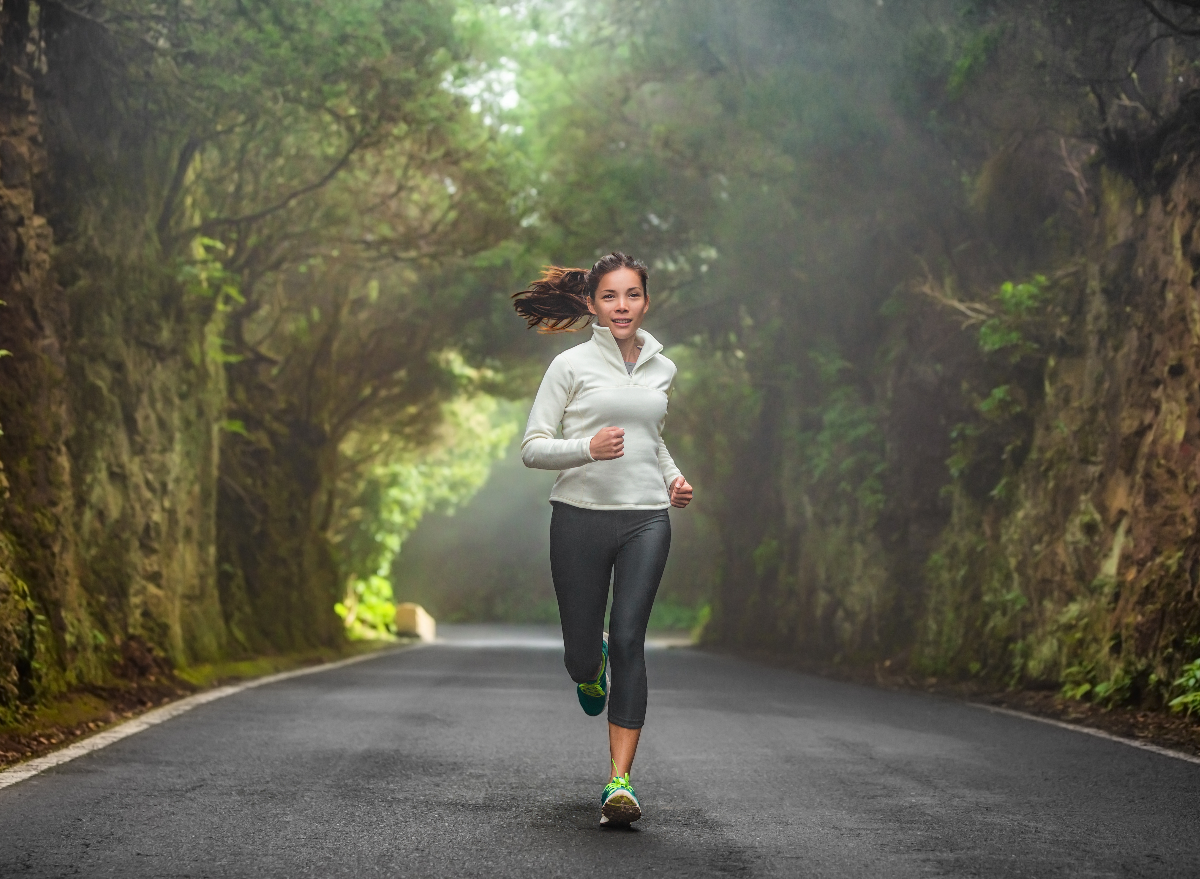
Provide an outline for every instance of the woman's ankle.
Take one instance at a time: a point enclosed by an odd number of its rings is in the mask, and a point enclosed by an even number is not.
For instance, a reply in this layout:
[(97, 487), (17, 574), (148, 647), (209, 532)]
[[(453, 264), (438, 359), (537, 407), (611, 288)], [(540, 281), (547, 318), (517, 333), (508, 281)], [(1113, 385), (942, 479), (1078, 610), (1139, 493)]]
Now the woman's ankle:
[(611, 774), (610, 778), (627, 778), (631, 770), (631, 766), (625, 768), (623, 772), (617, 765), (615, 759), (610, 757)]

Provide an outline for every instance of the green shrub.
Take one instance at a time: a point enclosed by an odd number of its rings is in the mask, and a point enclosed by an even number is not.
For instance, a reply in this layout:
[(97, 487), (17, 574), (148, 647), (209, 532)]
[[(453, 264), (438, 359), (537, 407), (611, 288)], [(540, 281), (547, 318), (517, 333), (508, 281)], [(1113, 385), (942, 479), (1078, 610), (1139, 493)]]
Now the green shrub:
[(1200, 709), (1200, 659), (1196, 659), (1184, 666), (1181, 675), (1173, 683), (1173, 688), (1179, 689), (1183, 691), (1180, 695), (1169, 701), (1169, 707), (1175, 712), (1184, 711), (1189, 718), (1193, 712)]

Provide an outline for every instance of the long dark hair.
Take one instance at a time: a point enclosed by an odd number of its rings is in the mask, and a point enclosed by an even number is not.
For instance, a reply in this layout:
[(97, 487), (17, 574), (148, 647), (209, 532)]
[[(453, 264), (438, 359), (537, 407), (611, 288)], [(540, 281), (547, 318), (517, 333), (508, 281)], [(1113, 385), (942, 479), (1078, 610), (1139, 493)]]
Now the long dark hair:
[(624, 268), (631, 269), (639, 275), (644, 293), (648, 296), (648, 271), (645, 264), (619, 251), (615, 251), (599, 259), (590, 270), (552, 266), (545, 267), (541, 276), (528, 287), (512, 295), (514, 308), (521, 317), (525, 319), (529, 328), (539, 327), (539, 333), (574, 332), (579, 328), (575, 326), (581, 319), (587, 327), (593, 316), (588, 309), (588, 302), (595, 294), (601, 279), (610, 272)]

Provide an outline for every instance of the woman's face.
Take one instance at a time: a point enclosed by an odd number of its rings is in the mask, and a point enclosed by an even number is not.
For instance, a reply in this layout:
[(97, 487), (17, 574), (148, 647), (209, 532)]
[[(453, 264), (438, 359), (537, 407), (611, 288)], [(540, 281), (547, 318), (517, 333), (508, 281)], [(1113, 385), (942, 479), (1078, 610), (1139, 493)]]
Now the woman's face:
[(622, 340), (633, 337), (640, 327), (649, 306), (648, 298), (643, 288), (639, 274), (632, 269), (622, 268), (608, 273), (601, 278), (595, 294), (588, 302), (589, 311), (596, 316), (598, 325), (610, 328), (615, 339)]

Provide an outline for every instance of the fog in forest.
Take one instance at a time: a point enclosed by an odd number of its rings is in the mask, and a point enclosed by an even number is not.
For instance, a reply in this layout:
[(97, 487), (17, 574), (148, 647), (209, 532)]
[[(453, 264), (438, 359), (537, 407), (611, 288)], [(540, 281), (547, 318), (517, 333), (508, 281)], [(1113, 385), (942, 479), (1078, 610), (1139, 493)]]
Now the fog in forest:
[(469, 621), (556, 622), (558, 615), (550, 573), (549, 546), (550, 507), (548, 499), (556, 474), (548, 471), (528, 471), (521, 462), (519, 441), (514, 441), (492, 468), (489, 479), (477, 494), (451, 515), (427, 515), (406, 542), (390, 571), (396, 600), (419, 602), (442, 621)]
[(672, 516), (675, 541), (652, 626), (692, 632), (700, 643), (821, 668), (885, 669), (917, 679), (1045, 689), (1105, 705), (1200, 707), (1200, 399), (1200, 318), (1195, 301), (1200, 11), (1176, 0), (600, 0), (195, 1), (166, 8), (136, 0), (3, 7), (7, 113), (0, 145), (4, 314), (0, 314), (0, 710), (15, 716), (43, 695), (125, 673), (136, 654), (172, 667), (394, 639), (396, 602), (417, 600), (442, 620), (555, 621), (547, 537), (551, 474), (522, 468), (518, 448), (528, 406), (552, 357), (590, 335), (527, 332), (509, 299), (547, 265), (583, 266), (618, 248), (650, 265), (648, 328), (678, 367), (664, 437), (697, 498)]

